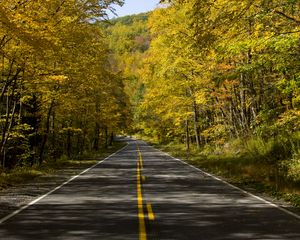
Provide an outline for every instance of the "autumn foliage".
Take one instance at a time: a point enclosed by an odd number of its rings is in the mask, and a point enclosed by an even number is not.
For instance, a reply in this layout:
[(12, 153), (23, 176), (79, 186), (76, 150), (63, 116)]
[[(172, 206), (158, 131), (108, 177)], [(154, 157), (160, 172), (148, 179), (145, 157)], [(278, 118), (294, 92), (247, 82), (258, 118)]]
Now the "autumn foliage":
[(108, 42), (100, 23), (107, 18), (106, 14), (112, 2), (121, 4), (122, 1), (103, 1), (89, 0), (85, 1), (71, 0), (9, 0), (0, 2), (0, 75), (1, 92), (0, 101), (0, 159), (2, 168), (11, 168), (17, 166), (32, 165), (37, 163), (41, 164), (45, 158), (57, 159), (64, 154), (69, 156), (82, 154), (86, 151), (98, 150), (102, 146), (108, 145), (113, 133), (125, 128), (129, 118), (126, 109), (128, 101), (124, 92), (124, 88), (121, 76), (110, 70)]

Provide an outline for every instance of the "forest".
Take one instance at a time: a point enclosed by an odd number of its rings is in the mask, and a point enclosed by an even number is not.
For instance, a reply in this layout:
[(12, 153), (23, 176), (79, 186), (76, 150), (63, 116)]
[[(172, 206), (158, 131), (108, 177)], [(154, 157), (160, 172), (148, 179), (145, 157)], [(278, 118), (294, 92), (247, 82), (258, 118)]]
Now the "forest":
[(108, 20), (107, 11), (113, 11), (111, 3), (122, 4), (119, 0), (102, 1), (54, 0), (49, 1), (17, 0), (8, 0), (0, 3), (1, 96), (0, 101), (0, 149), (1, 171), (5, 172), (18, 167), (40, 165), (47, 161), (57, 161), (63, 156), (70, 158), (107, 147), (112, 144), (113, 136), (117, 134), (133, 135), (151, 142), (203, 168), (242, 183), (256, 186), (261, 183), (271, 191), (276, 190), (287, 191), (287, 198), (296, 198), (300, 206), (300, 49), (300, 2), (296, 0), (240, 0), (166, 0), (153, 12), (145, 13)]
[(204, 1), (192, 0), (163, 1), (163, 6), (150, 13), (131, 16), (117, 19), (115, 25), (110, 28), (111, 47), (118, 65), (124, 76), (126, 88), (132, 104), (133, 124), (130, 130), (141, 138), (160, 144), (159, 146), (205, 169), (229, 178), (235, 183), (258, 187), (270, 192), (287, 191), (286, 198), (295, 200), (299, 206), (300, 180), (300, 54), (300, 2), (276, 0), (269, 1), (257, 0), (234, 1), (230, 0)]
[(80, 154), (86, 151), (98, 150), (101, 145), (110, 144), (110, 137), (114, 132), (126, 128), (128, 116), (127, 108), (128, 100), (125, 94), (121, 75), (113, 72), (109, 60), (109, 44), (103, 30), (99, 24), (105, 20), (106, 12), (112, 2), (119, 1), (84, 1), (66, 0), (36, 1), (22, 1), (10, 0), (0, 2), (0, 13), (1, 87), (0, 105), (1, 117), (1, 130), (0, 151), (1, 165), (3, 169), (9, 169), (20, 166), (30, 166), (43, 163), (44, 159), (58, 159), (63, 155), (70, 157)]

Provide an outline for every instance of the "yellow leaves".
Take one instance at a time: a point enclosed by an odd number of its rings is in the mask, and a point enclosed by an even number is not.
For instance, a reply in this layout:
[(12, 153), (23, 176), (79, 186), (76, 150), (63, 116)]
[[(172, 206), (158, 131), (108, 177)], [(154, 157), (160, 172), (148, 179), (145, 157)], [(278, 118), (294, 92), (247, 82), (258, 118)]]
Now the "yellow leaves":
[[(127, 125), (130, 113), (127, 108), (128, 103), (121, 77), (110, 73), (109, 54), (108, 44), (100, 25), (95, 22), (103, 15), (103, 11), (112, 0), (83, 0), (6, 0), (0, 2), (0, 39), (1, 61), (0, 66), (1, 72), (0, 77), (3, 84), (3, 96), (9, 100), (4, 102), (5, 107), (1, 113), (2, 117), (11, 114), (9, 126), (14, 131), (19, 127), (24, 127), (23, 122), (28, 122), (33, 131), (27, 131), (26, 134), (38, 133), (44, 139), (42, 145), (29, 141), (32, 136), (24, 136), (24, 146), (28, 147), (28, 156), (33, 159), (29, 149), (29, 145), (36, 150), (40, 147), (41, 152), (46, 149), (50, 152), (60, 151), (66, 139), (70, 146), (71, 137), (77, 137), (81, 142), (78, 151), (89, 150), (94, 138), (99, 136), (104, 129), (110, 129), (114, 131)], [(19, 148), (23, 142), (14, 142), (4, 135), (12, 143), (5, 148)], [(51, 145), (46, 143), (47, 136), (52, 132)], [(7, 136), (14, 134), (8, 131)], [(22, 134), (26, 130), (18, 131)], [(15, 160), (19, 157), (12, 156)]]
[(23, 11), (23, 7), (14, 9), (16, 10), (11, 10), (5, 9), (0, 3), (0, 21), (3, 25), (4, 29), (6, 29), (7, 33), (13, 35), (23, 41), (27, 44), (31, 46), (39, 49), (53, 47), (53, 42), (50, 41), (53, 39), (53, 32), (47, 32), (47, 26), (49, 25), (49, 21), (46, 20), (42, 22), (38, 19), (41, 19), (41, 15), (39, 11), (35, 10), (33, 3), (29, 2), (31, 9), (27, 11)]
[(20, 102), (24, 104), (29, 104), (30, 102), (33, 98), (31, 95), (26, 95), (22, 97), (21, 96)]
[(152, 12), (149, 19), (148, 24), (150, 31), (151, 34), (155, 36), (155, 35), (160, 34), (164, 31), (166, 30), (160, 26), (162, 25), (166, 25), (168, 22), (167, 16), (169, 15), (169, 9), (159, 8)]
[(220, 124), (215, 124), (204, 130), (201, 134), (202, 136), (208, 140), (213, 141), (217, 144), (223, 145), (226, 140), (226, 135), (227, 133), (226, 128), (224, 125)]
[(289, 110), (284, 113), (280, 115), (275, 125), (277, 129), (278, 130), (285, 131), (289, 133), (295, 132), (296, 131), (300, 131), (300, 110)]
[(61, 84), (65, 82), (68, 78), (68, 76), (64, 75), (52, 75), (51, 77), (51, 75), (44, 78), (45, 79), (44, 83), (50, 83)]
[(226, 63), (221, 63), (217, 65), (216, 68), (217, 71), (221, 71), (223, 72), (228, 71), (233, 69), (235, 68), (231, 65)]
[(144, 96), (143, 109), (148, 110), (144, 115), (157, 117), (161, 123), (155, 121), (149, 124), (154, 124), (181, 127), (186, 119), (191, 119), (193, 115), (193, 105), (195, 101), (197, 105), (204, 105), (208, 103), (206, 89), (208, 87), (206, 74), (208, 70), (202, 63), (204, 54), (196, 52), (195, 45), (194, 32), (190, 30), (191, 22), (188, 16), (190, 13), (191, 8), (179, 8), (174, 5), (168, 8), (155, 10), (151, 15), (149, 21), (150, 30), (153, 35), (150, 49), (147, 56), (145, 68), (142, 73), (146, 86), (146, 95)]
[(208, 103), (207, 94), (207, 93), (199, 91), (199, 93), (198, 91), (195, 95), (195, 100), (198, 105), (206, 105)]
[(79, 128), (67, 127), (66, 128), (62, 128), (60, 131), (60, 133), (65, 134), (70, 134), (79, 135), (83, 133), (83, 130)]

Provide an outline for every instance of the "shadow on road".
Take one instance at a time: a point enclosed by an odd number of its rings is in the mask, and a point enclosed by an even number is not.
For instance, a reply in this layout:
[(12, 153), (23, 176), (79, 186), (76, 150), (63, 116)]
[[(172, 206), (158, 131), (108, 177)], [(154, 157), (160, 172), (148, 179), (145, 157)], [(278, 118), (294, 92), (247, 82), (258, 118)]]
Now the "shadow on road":
[[(146, 228), (149, 239), (177, 240), (265, 239), (300, 239), (300, 221), (276, 208), (210, 177), (166, 155), (139, 141), (139, 145), (143, 156), (143, 166), (142, 175), (146, 177), (142, 185), (143, 190), (144, 204), (151, 203), (155, 216), (155, 221), (148, 221), (146, 215)], [(61, 239), (65, 240), (72, 239), (134, 240), (138, 239), (139, 226), (138, 226), (136, 190), (136, 166), (138, 155), (134, 139), (130, 140), (128, 145), (125, 149), (91, 170), (12, 218), (0, 226), (0, 233), (1, 239), (9, 240), (14, 239)], [(145, 207), (143, 212), (147, 213)]]
[(156, 221), (151, 226), (152, 236), (159, 236), (159, 239), (208, 239), (212, 240), (225, 239), (300, 239), (300, 221), (294, 217), (286, 214), (278, 209), (210, 177), (209, 177), (194, 169), (146, 145), (140, 143), (140, 147), (143, 152), (144, 166), (144, 174), (147, 180), (144, 185), (144, 190), (146, 198), (152, 202), (153, 208), (156, 215)]

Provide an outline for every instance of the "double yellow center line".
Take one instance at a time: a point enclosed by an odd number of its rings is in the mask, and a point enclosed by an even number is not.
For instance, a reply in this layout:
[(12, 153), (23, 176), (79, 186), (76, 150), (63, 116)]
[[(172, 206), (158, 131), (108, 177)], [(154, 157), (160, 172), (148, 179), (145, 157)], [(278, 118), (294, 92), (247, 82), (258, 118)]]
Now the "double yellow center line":
[[(145, 180), (145, 177), (141, 174), (143, 167), (143, 161), (141, 152), (138, 145), (137, 146), (138, 153), (137, 172), (137, 200), (138, 210), (139, 230), (139, 240), (147, 240), (147, 236), (145, 220), (144, 207), (143, 197), (142, 188), (142, 184)], [(152, 222), (155, 218), (152, 208), (151, 204), (149, 202), (146, 206), (148, 214), (148, 220), (152, 220)]]

